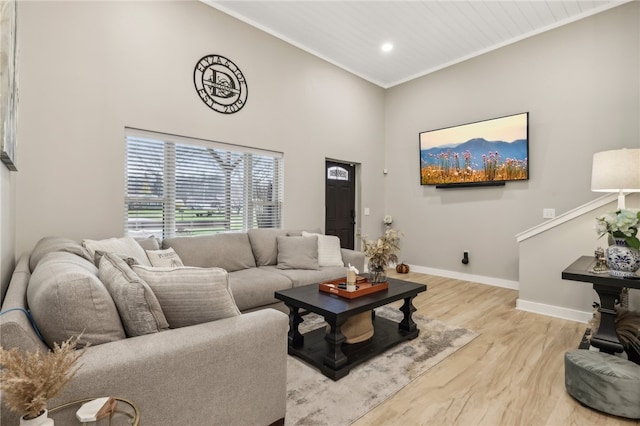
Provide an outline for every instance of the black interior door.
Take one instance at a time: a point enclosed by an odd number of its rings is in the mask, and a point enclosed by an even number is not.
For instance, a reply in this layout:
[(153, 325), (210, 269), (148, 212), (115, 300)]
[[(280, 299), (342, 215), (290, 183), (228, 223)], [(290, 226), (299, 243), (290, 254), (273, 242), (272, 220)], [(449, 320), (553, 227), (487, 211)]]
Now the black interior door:
[(326, 208), (325, 219), (325, 234), (339, 236), (341, 243), (341, 247), (354, 249), (354, 241), (355, 221), (356, 217), (355, 210), (355, 167), (353, 164), (330, 161), (326, 161), (325, 175), (326, 183), (326, 199), (325, 204)]

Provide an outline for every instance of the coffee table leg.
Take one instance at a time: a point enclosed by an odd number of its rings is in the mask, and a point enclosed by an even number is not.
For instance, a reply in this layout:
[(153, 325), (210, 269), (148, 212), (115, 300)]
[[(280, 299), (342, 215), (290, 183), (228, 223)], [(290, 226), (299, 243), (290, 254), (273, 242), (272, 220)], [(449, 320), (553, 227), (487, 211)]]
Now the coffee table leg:
[(404, 299), (404, 303), (400, 309), (404, 314), (404, 318), (399, 324), (399, 329), (410, 332), (417, 330), (417, 325), (412, 319), (412, 313), (418, 310), (413, 306), (412, 301), (414, 297), (409, 297)]
[(289, 346), (296, 348), (301, 348), (304, 344), (304, 337), (299, 331), (298, 326), (304, 321), (301, 316), (299, 312), (300, 308), (291, 306), (288, 305), (290, 311), (289, 318), (289, 323), (288, 342)]
[(329, 324), (331, 329), (325, 336), (325, 340), (328, 344), (327, 348), (327, 352), (324, 358), (324, 364), (334, 370), (338, 369), (346, 364), (348, 359), (343, 353), (341, 348), (342, 344), (346, 339), (341, 330), (341, 326), (346, 320), (342, 320), (339, 324), (337, 321), (330, 321), (325, 318), (325, 319)]

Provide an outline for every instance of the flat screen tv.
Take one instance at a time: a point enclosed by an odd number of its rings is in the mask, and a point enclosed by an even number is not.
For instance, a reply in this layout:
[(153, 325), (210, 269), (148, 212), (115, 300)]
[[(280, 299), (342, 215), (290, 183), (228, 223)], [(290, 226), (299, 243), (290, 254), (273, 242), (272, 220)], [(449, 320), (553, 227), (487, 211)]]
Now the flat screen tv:
[(528, 112), (517, 114), (455, 126), (426, 131), (419, 133), (420, 165), (420, 185), (434, 185), (438, 188), (503, 185), (509, 181), (529, 180), (528, 143)]

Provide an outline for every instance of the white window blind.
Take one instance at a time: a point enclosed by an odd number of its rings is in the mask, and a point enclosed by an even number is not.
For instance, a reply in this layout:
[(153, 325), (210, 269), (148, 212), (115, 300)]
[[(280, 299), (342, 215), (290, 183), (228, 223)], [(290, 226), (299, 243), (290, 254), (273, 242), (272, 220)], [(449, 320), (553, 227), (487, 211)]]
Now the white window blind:
[(242, 231), (253, 228), (280, 228), (283, 202), (283, 157), (281, 153), (257, 150), (250, 148), (126, 128), (125, 137), (125, 230), (127, 235), (136, 236), (154, 235), (163, 238), (179, 235), (190, 235)]

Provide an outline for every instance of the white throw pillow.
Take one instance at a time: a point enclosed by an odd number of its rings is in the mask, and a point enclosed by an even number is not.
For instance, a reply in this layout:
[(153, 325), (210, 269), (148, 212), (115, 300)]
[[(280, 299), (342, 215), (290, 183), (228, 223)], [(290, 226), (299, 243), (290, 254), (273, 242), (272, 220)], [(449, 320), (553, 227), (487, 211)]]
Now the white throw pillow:
[(171, 329), (178, 328), (207, 322), (234, 316), (241, 315), (236, 305), (229, 285), (228, 274), (224, 269), (218, 268), (178, 267), (148, 267), (136, 264), (133, 269), (149, 286), (157, 298)]
[(169, 248), (164, 250), (145, 250), (152, 267), (180, 267), (184, 266), (183, 262), (173, 248)]
[(319, 234), (320, 233), (310, 233), (302, 230), (302, 236), (307, 237), (318, 236), (318, 263), (320, 267), (327, 266), (344, 266), (344, 261), (343, 263), (339, 237), (336, 236)]
[(95, 251), (101, 251), (107, 253), (116, 253), (120, 255), (134, 258), (139, 264), (150, 266), (152, 266), (143, 248), (132, 237), (126, 236), (119, 238), (113, 238), (101, 240), (93, 240), (87, 239), (83, 240), (82, 245), (89, 251), (91, 260), (95, 258)]

